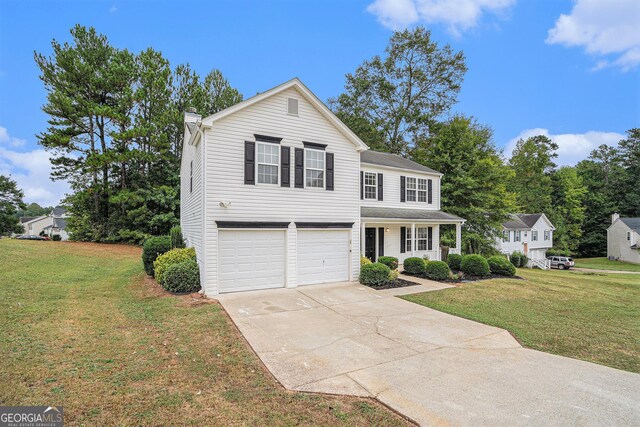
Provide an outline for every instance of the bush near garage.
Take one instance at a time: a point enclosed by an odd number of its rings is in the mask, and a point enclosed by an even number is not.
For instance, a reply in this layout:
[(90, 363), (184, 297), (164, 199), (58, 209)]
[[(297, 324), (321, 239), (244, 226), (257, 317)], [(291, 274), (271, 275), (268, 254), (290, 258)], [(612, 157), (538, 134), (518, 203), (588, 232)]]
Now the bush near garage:
[(440, 261), (431, 261), (426, 264), (425, 270), (425, 274), (429, 279), (436, 280), (446, 280), (450, 278), (450, 274), (451, 272), (446, 262)]
[(169, 266), (190, 260), (196, 260), (195, 248), (175, 248), (159, 256), (154, 263), (155, 280), (162, 285), (164, 285), (164, 275)]
[(460, 271), (460, 264), (462, 260), (462, 255), (456, 254), (449, 254), (447, 258), (447, 263), (449, 267), (452, 271)]
[(367, 286), (376, 287), (380, 287), (384, 286), (388, 284), (390, 280), (390, 275), (391, 269), (387, 266), (381, 263), (373, 263), (362, 266), (359, 278), (360, 283)]
[(515, 276), (516, 271), (516, 267), (508, 260), (504, 256), (500, 256), (496, 255), (498, 256), (493, 256), (487, 259), (489, 265), (490, 271), (493, 274), (505, 276)]
[(390, 269), (395, 270), (398, 268), (398, 258), (394, 257), (386, 256), (379, 256), (377, 262), (387, 265)]
[(154, 261), (161, 255), (167, 252), (171, 249), (171, 242), (169, 236), (157, 236), (146, 239), (143, 245), (142, 259), (145, 271), (149, 276), (154, 276)]
[(372, 262), (369, 258), (362, 256), (360, 258), (360, 263), (361, 267), (368, 264), (371, 264)]
[(405, 273), (412, 275), (423, 275), (425, 272), (425, 262), (422, 258), (416, 257), (411, 257), (404, 260), (403, 265)]
[(179, 226), (175, 226), (170, 229), (170, 230), (169, 234), (171, 242), (171, 249), (178, 248), (185, 248), (185, 244), (183, 236), (181, 231), (181, 227)]
[(461, 271), (466, 274), (471, 276), (482, 277), (486, 277), (490, 275), (490, 270), (489, 265), (487, 261), (483, 256), (476, 254), (464, 255), (461, 264)]
[(175, 293), (189, 293), (199, 291), (201, 287), (200, 282), (199, 268), (195, 259), (190, 259), (190, 260), (170, 265), (165, 271), (162, 286), (165, 290)]

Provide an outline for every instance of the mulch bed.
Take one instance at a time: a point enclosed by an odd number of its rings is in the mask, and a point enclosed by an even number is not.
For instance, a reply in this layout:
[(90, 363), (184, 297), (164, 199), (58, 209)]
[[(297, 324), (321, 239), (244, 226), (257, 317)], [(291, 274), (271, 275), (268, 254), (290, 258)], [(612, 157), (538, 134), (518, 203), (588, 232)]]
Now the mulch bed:
[(419, 283), (414, 282), (405, 280), (403, 279), (396, 279), (395, 281), (381, 287), (376, 287), (373, 289), (380, 290), (398, 288), (400, 288), (419, 285)]
[(492, 275), (484, 277), (465, 275), (463, 279), (452, 280), (450, 279), (442, 280), (438, 280), (427, 278), (429, 277), (415, 276), (403, 271), (402, 274), (409, 276), (419, 277), (424, 279), (438, 282), (443, 283), (453, 284), (458, 283), (468, 283), (485, 280), (498, 279), (506, 279), (527, 280), (520, 276), (512, 276)]

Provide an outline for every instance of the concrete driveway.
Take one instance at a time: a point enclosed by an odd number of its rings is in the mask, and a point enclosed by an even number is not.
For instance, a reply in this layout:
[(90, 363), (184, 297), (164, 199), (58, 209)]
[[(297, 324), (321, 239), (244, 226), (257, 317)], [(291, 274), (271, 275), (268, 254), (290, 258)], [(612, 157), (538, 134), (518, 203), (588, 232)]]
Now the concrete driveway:
[(287, 389), (374, 397), (422, 425), (541, 425), (634, 425), (640, 425), (640, 375), (523, 348), (504, 330), (449, 315), (396, 298), (393, 291), (376, 291), (354, 283), (334, 284), (220, 295), (220, 301), (265, 365)]

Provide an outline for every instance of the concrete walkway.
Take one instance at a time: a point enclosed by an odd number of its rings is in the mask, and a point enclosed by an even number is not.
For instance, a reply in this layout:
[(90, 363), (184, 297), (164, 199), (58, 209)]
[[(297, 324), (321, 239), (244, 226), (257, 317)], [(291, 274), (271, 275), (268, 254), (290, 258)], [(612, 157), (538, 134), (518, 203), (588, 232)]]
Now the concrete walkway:
[(390, 292), (378, 292), (355, 283), (334, 284), (220, 295), (219, 300), (267, 367), (287, 389), (374, 397), (422, 425), (468, 425), (515, 426), (581, 425), (640, 426), (640, 375), (522, 348), (506, 331), (443, 313), (393, 297)]

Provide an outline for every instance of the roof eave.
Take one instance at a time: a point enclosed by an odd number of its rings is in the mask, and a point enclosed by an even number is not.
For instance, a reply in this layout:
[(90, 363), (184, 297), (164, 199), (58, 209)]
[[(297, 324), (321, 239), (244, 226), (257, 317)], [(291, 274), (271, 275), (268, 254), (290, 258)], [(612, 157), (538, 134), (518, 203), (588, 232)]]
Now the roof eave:
[(381, 165), (374, 163), (363, 161), (361, 159), (360, 163), (363, 164), (370, 165), (376, 167), (395, 170), (411, 173), (420, 173), (439, 176), (440, 177), (444, 176), (444, 174), (436, 171), (426, 171), (404, 168), (397, 167), (385, 165)]

